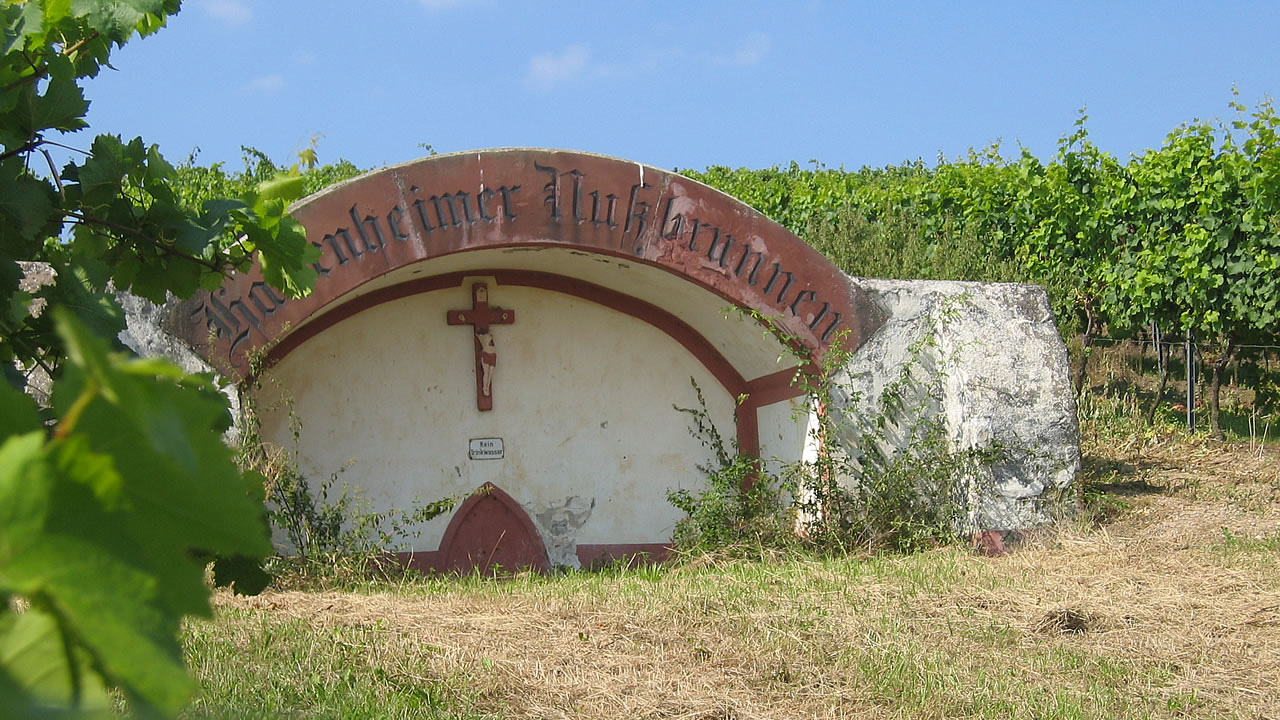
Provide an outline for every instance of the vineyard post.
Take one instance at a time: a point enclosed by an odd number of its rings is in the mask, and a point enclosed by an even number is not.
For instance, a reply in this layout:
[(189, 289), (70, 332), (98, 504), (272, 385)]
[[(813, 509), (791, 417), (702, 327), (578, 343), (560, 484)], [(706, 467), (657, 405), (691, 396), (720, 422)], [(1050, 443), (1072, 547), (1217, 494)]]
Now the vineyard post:
[(1186, 370), (1186, 416), (1188, 431), (1195, 431), (1195, 363), (1192, 332), (1187, 329), (1184, 351)]
[(1159, 378), (1159, 382), (1152, 401), (1146, 412), (1145, 422), (1148, 427), (1154, 424), (1155, 416), (1164, 398), (1170, 377), (1170, 356), (1172, 344), (1165, 342), (1158, 322), (1153, 321), (1151, 327), (1152, 344), (1156, 355)]
[(1152, 322), (1152, 329), (1153, 347), (1156, 356), (1158, 369), (1164, 371), (1167, 366), (1167, 356), (1165, 351), (1163, 337), (1158, 322)]

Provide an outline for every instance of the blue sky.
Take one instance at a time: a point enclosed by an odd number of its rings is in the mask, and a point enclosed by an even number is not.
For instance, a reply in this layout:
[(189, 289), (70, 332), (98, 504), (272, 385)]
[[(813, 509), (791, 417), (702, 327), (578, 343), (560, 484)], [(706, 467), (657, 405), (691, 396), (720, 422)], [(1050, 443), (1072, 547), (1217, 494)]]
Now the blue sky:
[(813, 160), (850, 169), (952, 157), (1000, 139), (1008, 155), (1023, 146), (1046, 158), (1086, 104), (1093, 141), (1121, 157), (1159, 145), (1171, 128), (1195, 118), (1230, 117), (1231, 89), (1250, 106), (1280, 89), (1280, 3), (968, 2), (500, 2), (496, 0), (187, 0), (169, 27), (118, 52), (110, 69), (88, 84), (92, 130), (142, 136), (176, 162), (199, 146), (201, 162), (239, 161), (241, 145), (252, 145), (286, 162), (316, 134), (322, 163), (344, 157), (365, 168), (420, 158), (427, 143), (440, 153), (503, 146), (558, 147), (613, 155), (665, 168), (760, 167)]

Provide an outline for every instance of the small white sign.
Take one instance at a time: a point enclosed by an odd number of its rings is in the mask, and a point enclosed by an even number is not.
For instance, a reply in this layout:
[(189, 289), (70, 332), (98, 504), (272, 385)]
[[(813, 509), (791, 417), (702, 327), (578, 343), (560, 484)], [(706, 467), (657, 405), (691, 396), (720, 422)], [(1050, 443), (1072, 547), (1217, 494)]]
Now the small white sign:
[(503, 439), (499, 438), (474, 438), (469, 440), (469, 458), (473, 460), (482, 460), (501, 459), (504, 455)]

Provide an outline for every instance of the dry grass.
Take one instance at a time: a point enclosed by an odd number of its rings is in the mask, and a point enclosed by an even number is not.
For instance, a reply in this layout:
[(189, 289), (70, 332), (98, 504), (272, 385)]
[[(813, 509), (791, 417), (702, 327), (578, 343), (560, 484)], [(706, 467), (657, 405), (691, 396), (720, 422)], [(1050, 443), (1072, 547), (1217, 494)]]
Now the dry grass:
[[(705, 561), (680, 567), (628, 573), (414, 584), (378, 592), (269, 593), (253, 599), (219, 595), (220, 621), (192, 629), (249, 653), (272, 628), (297, 627), (348, 648), (345, 663), (394, 685), (445, 688), (447, 704), (469, 714), (522, 718), (1075, 717), (1280, 717), (1280, 472), (1280, 462), (1244, 449), (1150, 438), (1135, 445), (1085, 448), (1095, 458), (1093, 479), (1126, 496), (1130, 509), (1107, 527), (1063, 529), (995, 559), (952, 548), (916, 556), (788, 560), (772, 564)], [(303, 715), (325, 715), (313, 705)]]

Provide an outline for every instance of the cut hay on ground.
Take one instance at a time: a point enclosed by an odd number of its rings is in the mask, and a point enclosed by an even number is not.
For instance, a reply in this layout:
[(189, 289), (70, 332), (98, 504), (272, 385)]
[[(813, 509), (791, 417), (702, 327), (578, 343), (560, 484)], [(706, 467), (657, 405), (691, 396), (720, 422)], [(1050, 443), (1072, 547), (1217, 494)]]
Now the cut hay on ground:
[(1071, 700), (1093, 717), (1280, 717), (1280, 551), (1269, 540), (1280, 538), (1280, 473), (1273, 459), (1214, 449), (1168, 450), (1157, 445), (1131, 455), (1132, 465), (1118, 481), (1147, 489), (1133, 496), (1134, 509), (1119, 522), (1100, 530), (1068, 531), (1036, 540), (1001, 558), (985, 558), (950, 548), (922, 556), (832, 561), (787, 561), (776, 566), (733, 563), (666, 570), (647, 580), (617, 576), (463, 584), (422, 593), (410, 588), (375, 594), (281, 592), (246, 599), (220, 594), (217, 604), (242, 620), (246, 634), (263, 623), (302, 621), (320, 630), (355, 628), (363, 646), (362, 661), (406, 682), (439, 683), (460, 689), (459, 700), (475, 711), (519, 718), (1037, 717), (1052, 713), (1053, 701)]

